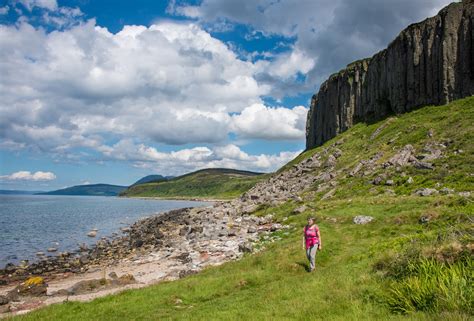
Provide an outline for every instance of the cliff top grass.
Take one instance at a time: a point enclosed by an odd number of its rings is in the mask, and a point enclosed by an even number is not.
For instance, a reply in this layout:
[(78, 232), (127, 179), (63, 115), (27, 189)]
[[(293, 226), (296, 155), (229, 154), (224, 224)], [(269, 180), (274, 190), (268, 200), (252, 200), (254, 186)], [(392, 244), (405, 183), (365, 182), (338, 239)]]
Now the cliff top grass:
[(121, 193), (120, 196), (133, 197), (154, 197), (172, 199), (187, 199), (191, 198), (204, 199), (231, 199), (240, 195), (252, 187), (259, 181), (269, 176), (267, 175), (253, 172), (225, 169), (206, 169), (183, 175), (167, 181), (156, 182), (134, 185)]
[[(133, 290), (97, 299), (88, 303), (69, 302), (55, 305), (15, 318), (15, 320), (441, 320), (471, 320), (474, 316), (472, 277), (474, 241), (472, 225), (474, 208), (472, 196), (459, 196), (458, 191), (473, 191), (473, 152), (474, 96), (439, 107), (430, 106), (374, 124), (359, 124), (320, 147), (305, 152), (280, 170), (285, 170), (294, 164), (326, 149), (338, 148), (343, 152), (337, 164), (337, 170), (353, 168), (360, 160), (367, 159), (383, 150), (382, 162), (408, 143), (419, 151), (429, 142), (449, 141), (442, 158), (434, 161), (435, 170), (431, 171), (405, 168), (401, 171), (389, 170), (389, 174), (397, 183), (393, 186), (375, 186), (370, 183), (372, 177), (340, 177), (334, 197), (322, 200), (314, 185), (303, 197), (304, 202), (290, 201), (275, 207), (260, 207), (255, 215), (273, 215), (276, 221), (292, 226), (289, 230), (262, 237), (257, 247), (260, 252), (244, 256), (241, 260), (207, 268), (200, 273), (172, 282), (165, 282), (139, 290)], [(317, 256), (317, 267), (314, 273), (306, 272), (306, 260), (301, 241), (301, 232), (308, 215), (316, 216), (322, 235), (323, 249)], [(448, 187), (456, 190), (454, 194), (423, 197), (413, 195), (413, 191), (423, 187)], [(370, 215), (375, 219), (367, 225), (355, 225), (352, 220), (357, 215)], [(413, 176), (414, 182), (407, 185), (401, 172)], [(306, 211), (298, 215), (293, 209), (306, 205)], [(386, 194), (387, 187), (395, 190), (395, 194)]]

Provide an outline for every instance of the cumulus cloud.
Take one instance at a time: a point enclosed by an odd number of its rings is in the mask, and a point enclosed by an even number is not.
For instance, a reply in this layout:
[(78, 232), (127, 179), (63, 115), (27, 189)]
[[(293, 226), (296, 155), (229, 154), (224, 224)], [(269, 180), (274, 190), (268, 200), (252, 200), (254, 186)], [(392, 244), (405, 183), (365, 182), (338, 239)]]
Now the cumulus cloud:
[(4, 15), (8, 13), (10, 9), (10, 8), (7, 4), (6, 6), (0, 7), (0, 15)]
[(268, 107), (262, 104), (255, 104), (246, 108), (239, 114), (232, 116), (232, 122), (233, 130), (243, 137), (248, 137), (273, 140), (294, 139), (304, 139), (305, 135), (305, 129), (306, 117), (308, 109), (303, 106), (298, 106), (291, 109), (280, 107)]
[(13, 173), (9, 175), (0, 176), (0, 180), (15, 181), (49, 181), (57, 179), (55, 174), (51, 172), (47, 172), (39, 171), (33, 173), (29, 171), (19, 171)]
[(19, 0), (20, 3), (24, 6), (30, 11), (31, 11), (36, 7), (53, 11), (59, 8), (56, 0)]
[[(0, 73), (5, 76), (0, 77), (0, 133), (3, 148), (28, 148), (39, 151), (67, 155), (67, 151), (77, 147), (90, 149), (101, 152), (108, 149), (106, 141), (111, 139), (118, 142), (130, 136), (142, 142), (172, 144), (223, 144), (232, 131), (247, 138), (284, 139), (303, 139), (304, 108), (298, 107), (288, 111), (283, 108), (272, 109), (262, 105), (261, 96), (267, 94), (271, 88), (259, 83), (256, 76), (263, 69), (259, 64), (240, 60), (230, 48), (195, 24), (164, 21), (150, 26), (126, 26), (115, 35), (91, 20), (67, 29), (48, 33), (42, 28), (36, 28), (26, 22), (13, 25), (0, 25)], [(295, 72), (306, 72), (312, 63), (299, 53), (293, 58), (288, 59), (288, 66), (275, 70), (275, 74), (286, 77)], [(261, 117), (272, 119), (272, 125), (267, 121)], [(246, 118), (250, 121), (250, 125), (243, 124)], [(297, 61), (304, 61), (300, 67)]]
[(237, 146), (233, 144), (210, 147), (201, 146), (192, 148), (187, 148), (176, 151), (168, 152), (161, 152), (154, 147), (143, 144), (137, 144), (130, 139), (125, 139), (103, 150), (103, 155), (112, 160), (125, 160), (132, 161), (135, 167), (143, 168), (153, 170), (157, 172), (165, 172), (169, 175), (177, 175), (196, 170), (206, 168), (231, 168), (265, 172), (274, 171), (297, 156), (302, 151), (292, 152), (283, 152), (269, 155), (265, 154), (251, 155), (243, 151)]
[[(262, 0), (203, 0), (199, 5), (170, 3), (169, 12), (194, 18), (206, 25), (218, 24), (227, 21), (249, 25), (266, 36), (277, 35), (296, 39), (290, 53), (285, 52), (261, 75), (260, 82), (272, 84), (274, 89), (273, 94), (283, 91), (290, 94), (305, 91), (317, 91), (316, 86), (330, 74), (342, 68), (351, 61), (370, 56), (387, 45), (407, 25), (433, 15), (452, 0), (362, 0), (358, 1), (348, 0), (288, 0), (284, 1)], [(275, 76), (286, 76), (296, 71), (297, 66), (305, 66), (301, 72), (306, 74), (307, 80), (297, 85), (271, 77)]]

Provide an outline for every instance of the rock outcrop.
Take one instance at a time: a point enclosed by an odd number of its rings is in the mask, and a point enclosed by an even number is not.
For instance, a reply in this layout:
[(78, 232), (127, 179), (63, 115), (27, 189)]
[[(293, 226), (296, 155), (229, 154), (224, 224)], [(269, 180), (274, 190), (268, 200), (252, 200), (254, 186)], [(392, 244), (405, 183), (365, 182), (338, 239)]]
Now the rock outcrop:
[(333, 75), (321, 85), (319, 92), (313, 96), (307, 120), (306, 137), (306, 145), (307, 149), (320, 145), (351, 127), (357, 122), (379, 120), (392, 113), (400, 114), (425, 105), (440, 105), (474, 94), (474, 32), (473, 28), (474, 18), (474, 0), (465, 0), (461, 3), (453, 3), (444, 8), (435, 16), (407, 27), (389, 46), (372, 57), (351, 63), (346, 68)]

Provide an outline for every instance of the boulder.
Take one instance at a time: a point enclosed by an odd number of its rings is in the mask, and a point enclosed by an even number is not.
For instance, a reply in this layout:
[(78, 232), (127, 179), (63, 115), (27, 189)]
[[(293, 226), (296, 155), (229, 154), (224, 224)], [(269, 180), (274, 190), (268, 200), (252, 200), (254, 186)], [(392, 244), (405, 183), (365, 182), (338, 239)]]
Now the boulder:
[(96, 237), (97, 235), (97, 231), (93, 230), (91, 230), (88, 234), (87, 232), (87, 236), (90, 237)]
[(325, 167), (334, 167), (336, 164), (337, 160), (335, 156), (331, 155), (329, 155), (329, 156), (325, 163)]
[(257, 232), (257, 230), (254, 226), (250, 226), (247, 231), (248, 233), (252, 234)]
[(440, 193), (446, 195), (455, 193), (454, 192), (454, 190), (446, 187), (442, 188), (442, 190), (441, 188)]
[(7, 297), (8, 296), (0, 295), (0, 306), (3, 305), (7, 305), (5, 304), (9, 303), (9, 301)]
[(46, 295), (47, 291), (47, 285), (42, 277), (37, 276), (35, 277), (31, 277), (11, 291), (13, 291), (18, 292), (18, 295), (23, 296), (42, 296)]
[(353, 223), (360, 225), (366, 224), (372, 221), (374, 218), (370, 216), (358, 215), (353, 218)]
[(354, 176), (362, 169), (363, 165), (363, 163), (359, 162), (352, 170), (349, 174), (349, 176), (353, 177)]
[(293, 213), (298, 214), (300, 214), (306, 211), (307, 210), (307, 206), (303, 205), (299, 207), (298, 207), (293, 210)]
[(382, 175), (380, 175), (376, 177), (372, 180), (372, 184), (376, 185), (380, 185), (383, 181), (384, 180), (384, 176)]
[(123, 275), (122, 275), (117, 279), (116, 280), (119, 285), (126, 285), (136, 283), (136, 280), (132, 274), (125, 274)]
[(390, 158), (388, 162), (390, 165), (397, 166), (406, 166), (411, 159), (412, 155), (413, 155), (414, 149), (412, 145), (408, 144), (409, 145), (406, 145), (397, 153), (391, 158)]
[(337, 158), (341, 157), (342, 155), (342, 151), (340, 149), (336, 148), (335, 147), (333, 154), (334, 157)]
[(247, 253), (251, 253), (253, 251), (253, 247), (251, 243), (249, 242), (246, 242), (239, 244), (239, 248), (238, 246), (239, 252)]
[(422, 188), (415, 191), (415, 195), (422, 196), (429, 196), (433, 195), (438, 194), (438, 191), (436, 189), (430, 188)]
[(418, 169), (427, 170), (433, 170), (434, 168), (434, 166), (430, 163), (422, 161), (416, 161), (413, 166)]
[(425, 224), (429, 222), (430, 221), (430, 217), (425, 215), (423, 216), (421, 216), (419, 220), (419, 221), (421, 224)]

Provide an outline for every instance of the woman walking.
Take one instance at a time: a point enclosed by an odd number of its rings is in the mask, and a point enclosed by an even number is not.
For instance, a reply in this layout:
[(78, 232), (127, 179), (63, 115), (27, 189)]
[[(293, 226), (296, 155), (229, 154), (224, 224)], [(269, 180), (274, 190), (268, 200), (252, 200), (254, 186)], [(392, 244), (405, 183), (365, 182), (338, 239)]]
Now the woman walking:
[(321, 250), (322, 246), (321, 237), (319, 228), (314, 222), (314, 218), (308, 218), (308, 224), (304, 227), (303, 247), (306, 251), (306, 256), (309, 261), (310, 265), (310, 272), (314, 271), (315, 267), (315, 262), (316, 254), (317, 250)]

